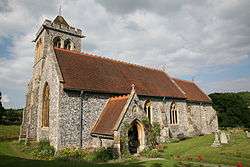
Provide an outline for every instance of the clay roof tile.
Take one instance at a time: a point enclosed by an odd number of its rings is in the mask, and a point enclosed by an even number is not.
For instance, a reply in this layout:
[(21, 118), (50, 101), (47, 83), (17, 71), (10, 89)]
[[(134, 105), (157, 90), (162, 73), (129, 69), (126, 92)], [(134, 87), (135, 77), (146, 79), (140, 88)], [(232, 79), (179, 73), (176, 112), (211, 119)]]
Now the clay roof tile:
[(132, 84), (135, 84), (137, 94), (139, 95), (161, 97), (167, 97), (180, 98), (185, 99), (185, 96), (178, 88), (173, 82), (171, 78), (164, 72), (159, 70), (119, 61), (114, 60), (89, 54), (66, 50), (64, 49), (55, 48), (54, 50), (64, 81), (63, 83), (64, 89), (77, 89), (87, 91), (104, 93), (121, 94), (126, 94), (130, 93)]
[(109, 136), (113, 136), (114, 129), (116, 124), (118, 120), (121, 116), (123, 109), (126, 104), (128, 100), (129, 95), (124, 95), (126, 96), (119, 96), (111, 97), (104, 108), (97, 122), (92, 130), (91, 134)]
[(205, 102), (209, 102), (210, 104), (211, 100), (211, 99), (193, 82), (191, 81), (184, 80), (173, 78), (173, 79), (180, 88), (185, 92), (185, 96), (186, 96), (188, 101)]

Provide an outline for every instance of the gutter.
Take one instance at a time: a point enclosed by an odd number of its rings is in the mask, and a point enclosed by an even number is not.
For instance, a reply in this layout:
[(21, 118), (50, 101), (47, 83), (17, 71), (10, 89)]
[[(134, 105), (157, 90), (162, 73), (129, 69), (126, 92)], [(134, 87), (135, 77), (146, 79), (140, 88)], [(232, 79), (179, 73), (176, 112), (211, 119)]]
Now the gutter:
[[(88, 89), (84, 89), (85, 92), (92, 93), (106, 94), (117, 95), (126, 95), (132, 93), (130, 92), (119, 92), (121, 93), (106, 91), (101, 91)], [(144, 97), (158, 98), (173, 99), (185, 100), (187, 99), (186, 97), (182, 97), (168, 96), (163, 96), (149, 95), (137, 94), (137, 96)], [(81, 88), (69, 88), (65, 87), (67, 88), (64, 87), (64, 90), (75, 91), (79, 91), (83, 89)], [(64, 81), (63, 83), (65, 83)]]
[(100, 138), (109, 139), (114, 139), (114, 136), (112, 135), (105, 134), (91, 133), (91, 136)]

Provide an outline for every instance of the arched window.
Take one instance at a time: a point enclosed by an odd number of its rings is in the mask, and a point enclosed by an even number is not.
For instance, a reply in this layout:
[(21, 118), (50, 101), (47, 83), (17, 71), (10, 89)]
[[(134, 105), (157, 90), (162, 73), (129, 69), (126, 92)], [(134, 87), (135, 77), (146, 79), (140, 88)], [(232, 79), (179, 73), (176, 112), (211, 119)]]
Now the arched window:
[(151, 109), (152, 111), (151, 100), (146, 100), (144, 107), (144, 110), (146, 113), (150, 123), (152, 123), (152, 113)]
[(59, 37), (55, 37), (53, 41), (53, 46), (59, 48), (61, 47), (61, 38)]
[(46, 83), (44, 87), (43, 95), (43, 99), (42, 114), (42, 127), (49, 127), (49, 115), (50, 99), (50, 92), (48, 83)]
[(36, 63), (39, 59), (40, 61), (42, 50), (42, 42), (41, 38), (37, 41), (36, 46), (36, 54), (35, 61)]
[(178, 122), (178, 113), (176, 105), (177, 104), (173, 101), (170, 106), (170, 124), (177, 124)]
[(71, 49), (72, 42), (68, 39), (64, 41), (64, 49), (72, 50)]

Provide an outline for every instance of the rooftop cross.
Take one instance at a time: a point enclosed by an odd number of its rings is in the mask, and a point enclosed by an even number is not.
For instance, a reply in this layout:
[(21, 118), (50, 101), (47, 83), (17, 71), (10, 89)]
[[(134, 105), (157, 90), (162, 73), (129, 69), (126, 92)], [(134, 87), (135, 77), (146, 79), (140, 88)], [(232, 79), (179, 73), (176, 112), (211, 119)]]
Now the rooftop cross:
[(63, 0), (58, 0), (59, 8), (59, 12), (58, 10), (59, 14), (58, 12), (59, 16), (62, 16), (62, 8)]

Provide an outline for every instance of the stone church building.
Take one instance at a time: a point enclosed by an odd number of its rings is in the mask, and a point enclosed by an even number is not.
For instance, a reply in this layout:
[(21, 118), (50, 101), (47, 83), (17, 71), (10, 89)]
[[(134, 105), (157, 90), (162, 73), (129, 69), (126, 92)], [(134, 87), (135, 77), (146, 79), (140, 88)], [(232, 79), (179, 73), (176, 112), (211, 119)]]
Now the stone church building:
[[(26, 96), (26, 105), (23, 116), (23, 121), (20, 132), (20, 139), (34, 140), (39, 141), (47, 138), (56, 150), (68, 147), (88, 148), (107, 147), (112, 146), (120, 149), (120, 140), (123, 135), (128, 136), (128, 144), (135, 152), (139, 152), (147, 146), (147, 137), (143, 120), (146, 119), (152, 124), (156, 121), (161, 127), (159, 142), (163, 142), (172, 137), (183, 136), (192, 136), (212, 133), (218, 129), (218, 125), (216, 111), (212, 108), (211, 99), (193, 82), (173, 78), (166, 73), (160, 70), (106, 58), (81, 52), (81, 39), (85, 37), (81, 30), (70, 26), (62, 16), (57, 16), (53, 21), (45, 20), (38, 32), (34, 40), (35, 46), (35, 55), (31, 80), (28, 85)], [(123, 128), (129, 124), (131, 129)]]

